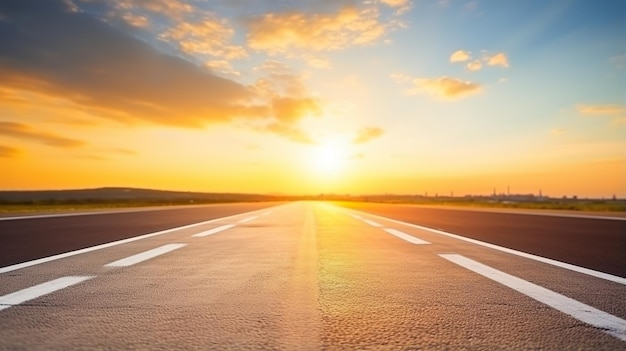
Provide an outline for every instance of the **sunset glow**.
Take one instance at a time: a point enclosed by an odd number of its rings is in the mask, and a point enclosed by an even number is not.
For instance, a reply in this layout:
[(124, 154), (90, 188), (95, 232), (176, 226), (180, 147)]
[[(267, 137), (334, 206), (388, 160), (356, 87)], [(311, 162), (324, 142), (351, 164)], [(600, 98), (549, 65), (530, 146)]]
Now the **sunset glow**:
[(314, 147), (311, 157), (312, 167), (314, 171), (326, 176), (336, 176), (343, 171), (344, 171), (349, 161), (348, 145), (340, 140), (328, 140)]
[(553, 196), (626, 197), (626, 21), (626, 1), (537, 0), (505, 2), (494, 0), (255, 1), (117, 0), (25, 0), (0, 3), (0, 190), (85, 188), (115, 186), (191, 191), (302, 194), (334, 193), (349, 194), (400, 193), (491, 194), (494, 188)]

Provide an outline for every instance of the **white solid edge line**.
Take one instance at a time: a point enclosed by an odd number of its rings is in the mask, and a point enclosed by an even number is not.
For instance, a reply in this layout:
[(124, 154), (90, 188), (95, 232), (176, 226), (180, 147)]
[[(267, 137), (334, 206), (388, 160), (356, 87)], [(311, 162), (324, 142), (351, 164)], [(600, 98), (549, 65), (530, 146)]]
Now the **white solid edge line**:
[(48, 294), (67, 287), (74, 285), (89, 279), (93, 278), (93, 276), (69, 276), (67, 277), (63, 277), (50, 281), (28, 288), (12, 293), (0, 297), (0, 311), (5, 309)]
[[(519, 214), (528, 215), (543, 216), (560, 217), (571, 218), (592, 219), (609, 220), (626, 221), (626, 217), (621, 217), (603, 216), (576, 214), (554, 213), (537, 213), (522, 211), (518, 212), (512, 212), (512, 214)], [(500, 213), (508, 213), (506, 212), (497, 212)]]
[[(51, 218), (62, 217), (79, 216), (92, 215), (107, 214), (107, 212), (86, 212), (84, 213), (66, 214), (68, 213), (59, 214), (35, 215), (29, 216), (20, 216), (6, 217), (2, 217), (1, 216), (0, 221), (21, 220), (26, 219), (32, 219)], [(108, 212), (111, 213), (116, 213), (114, 212)]]
[(167, 244), (157, 248), (153, 249), (131, 256), (113, 262), (105, 265), (105, 267), (126, 267), (145, 261), (164, 254), (186, 246), (186, 244), (174, 243), (176, 244)]
[(367, 224), (371, 226), (377, 227), (381, 227), (382, 225), (376, 222), (370, 220), (364, 219), (363, 218), (363, 222), (365, 222)]
[(44, 263), (77, 255), (107, 248), (140, 240), (173, 232), (207, 224), (240, 216), (247, 213), (241, 213), (225, 217), (222, 217), (178, 227), (172, 228), (165, 230), (120, 240), (68, 252), (42, 258), (21, 263), (3, 267), (0, 268), (0, 274), (17, 270)]
[(99, 215), (114, 214), (127, 213), (149, 211), (157, 211), (151, 209), (149, 210), (133, 209), (128, 211), (98, 211), (88, 212), (66, 213), (47, 214), (37, 215), (30, 215), (7, 217), (0, 217), (0, 221), (20, 220), (33, 219), (51, 218), (64, 217), (83, 216), (92, 215)]
[(232, 228), (236, 226), (233, 224), (228, 224), (218, 227), (205, 231), (192, 235), (192, 237), (203, 237), (217, 233), (223, 231), (224, 231)]
[(358, 220), (362, 220), (364, 219), (360, 216), (355, 214), (350, 214), (352, 217)]
[(160, 206), (125, 208), (117, 209), (99, 210), (80, 212), (68, 212), (54, 213), (35, 215), (26, 215), (7, 217), (0, 217), (0, 221), (15, 220), (38, 219), (45, 218), (68, 217), (78, 216), (95, 215), (120, 214), (125, 213), (147, 212), (183, 209), (182, 206), (189, 208), (196, 208), (211, 205), (175, 205), (173, 206)]
[(253, 216), (237, 221), (240, 223), (244, 223), (254, 220), (258, 218), (258, 216)]
[(580, 273), (592, 276), (621, 284), (626, 285), (626, 278), (586, 268), (563, 262), (532, 254), (504, 247), (455, 234), (418, 225), (397, 220), (385, 217), (367, 213), (367, 215), (385, 220), (419, 229), (464, 241), (496, 250), (541, 262)]
[(430, 244), (430, 242), (423, 240), (395, 229), (391, 228), (384, 228), (383, 230), (388, 233), (408, 242), (414, 244)]
[[(208, 206), (212, 204), (202, 204), (200, 205), (184, 205), (166, 206), (146, 207), (126, 208), (120, 209), (98, 210), (82, 212), (72, 212), (54, 213), (35, 215), (25, 215), (6, 217), (0, 217), (0, 221), (18, 220), (35, 219), (78, 216), (95, 215), (101, 215), (114, 214), (129, 213), (144, 212), (161, 211), (183, 209), (196, 208)], [(287, 205), (285, 204), (271, 206), (274, 207)], [(261, 211), (262, 209), (250, 211), (250, 212)]]
[(600, 329), (605, 332), (623, 341), (626, 341), (626, 321), (620, 318), (550, 290), (493, 268), (458, 254), (440, 254), (441, 257), (447, 260), (519, 292), (549, 306), (588, 324)]

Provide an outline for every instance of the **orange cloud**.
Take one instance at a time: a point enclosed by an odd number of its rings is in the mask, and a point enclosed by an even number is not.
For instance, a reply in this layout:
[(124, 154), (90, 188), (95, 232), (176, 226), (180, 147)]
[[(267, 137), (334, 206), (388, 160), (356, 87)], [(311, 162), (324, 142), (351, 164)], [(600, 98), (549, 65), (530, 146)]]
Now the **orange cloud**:
[(7, 146), (1, 145), (0, 146), (0, 157), (5, 158), (13, 158), (17, 156), (21, 153), (21, 151), (15, 148)]
[(274, 54), (286, 52), (292, 49), (310, 49), (316, 51), (323, 51), (338, 50), (354, 45), (365, 45), (373, 43), (384, 35), (386, 27), (378, 21), (378, 11), (374, 8), (360, 10), (354, 7), (345, 7), (335, 14), (310, 14), (298, 12), (272, 13), (252, 18), (247, 21), (249, 32), (247, 36), (248, 45), (254, 49)]
[(509, 62), (508, 58), (505, 54), (501, 52), (496, 54), (492, 56), (486, 56), (485, 59), (488, 65), (493, 66), (501, 66), (507, 68), (509, 67)]
[(396, 15), (400, 15), (406, 12), (410, 9), (412, 5), (410, 1), (408, 0), (380, 0), (380, 2), (392, 8), (396, 9)]
[(131, 26), (144, 29), (154, 33), (158, 38), (171, 44), (187, 54), (209, 55), (230, 60), (248, 56), (246, 51), (243, 47), (230, 44), (234, 31), (226, 19), (219, 19), (212, 13), (187, 1), (175, 0), (117, 0), (110, 3), (110, 8), (106, 16), (107, 21), (121, 20)]
[(579, 113), (587, 115), (597, 115), (618, 116), (626, 113), (626, 106), (614, 104), (596, 105), (591, 105), (579, 104), (575, 106), (579, 112)]
[(205, 61), (205, 66), (215, 72), (223, 73), (224, 74), (236, 76), (240, 76), (240, 75), (239, 71), (235, 70), (229, 61), (223, 60), (210, 60), (206, 62)]
[(482, 90), (482, 85), (475, 83), (447, 77), (446, 76), (434, 79), (416, 79), (413, 81), (416, 87), (408, 93), (416, 94), (425, 91), (432, 95), (447, 99), (456, 99), (478, 93)]
[(275, 72), (269, 74), (265, 77), (258, 79), (251, 88), (259, 95), (273, 99), (279, 96), (301, 97), (308, 95), (308, 90), (304, 81), (306, 77), (301, 75), (297, 75), (287, 70), (281, 71), (277, 69)]
[(456, 50), (450, 57), (450, 62), (463, 62), (467, 61), (471, 59), (471, 53), (468, 51), (460, 50)]
[(310, 98), (290, 98), (283, 97), (279, 98), (275, 98), (272, 102), (273, 115), (281, 122), (291, 124), (303, 116), (313, 115), (315, 116), (321, 114), (321, 109), (317, 100)]
[(150, 22), (148, 18), (145, 16), (138, 15), (131, 13), (126, 13), (122, 15), (122, 19), (131, 26), (141, 28), (145, 28), (150, 26)]
[(364, 128), (359, 131), (357, 135), (353, 140), (352, 143), (355, 144), (361, 144), (366, 143), (380, 136), (384, 133), (383, 129), (376, 127), (367, 127), (369, 128)]
[(603, 116), (612, 117), (613, 124), (620, 126), (626, 124), (626, 106), (624, 105), (612, 104), (594, 105), (576, 104), (576, 108), (580, 114), (594, 116)]
[(86, 143), (82, 141), (63, 137), (50, 133), (40, 132), (24, 124), (13, 122), (4, 122), (0, 121), (0, 135), (23, 139), (28, 139), (38, 141), (50, 146), (68, 148), (73, 148), (86, 145)]
[(288, 124), (284, 123), (276, 122), (278, 123), (271, 123), (260, 130), (268, 131), (275, 134), (280, 135), (294, 142), (306, 144), (314, 144), (314, 141), (304, 132), (300, 129), (292, 126)]
[(298, 125), (299, 119), (308, 116), (319, 116), (322, 112), (319, 102), (315, 99), (311, 98), (301, 98), (275, 97), (272, 102), (271, 109), (271, 114), (275, 117), (270, 121), (262, 124), (254, 123), (250, 125), (255, 129), (262, 132), (269, 132), (278, 135), (294, 142), (309, 144), (314, 144), (313, 139), (304, 131)]
[[(277, 119), (289, 124), (287, 129), (296, 129), (301, 119), (321, 109), (318, 103), (306, 95), (306, 89), (285, 88), (281, 90), (273, 89), (262, 94), (253, 86), (245, 86), (234, 81), (216, 76), (206, 69), (178, 57), (166, 55), (123, 31), (115, 30), (105, 22), (88, 14), (68, 11), (63, 1), (50, 0), (43, 3), (37, 11), (19, 13), (28, 9), (0, 6), (0, 10), (7, 18), (20, 17), (20, 21), (5, 21), (4, 26), (16, 34), (6, 39), (0, 47), (0, 99), (5, 98), (3, 91), (23, 91), (66, 101), (90, 116), (104, 117), (127, 123), (141, 122), (186, 127), (202, 127), (210, 124), (244, 120), (250, 126), (269, 123)], [(201, 23), (201, 32), (208, 35), (215, 29), (219, 32), (224, 29), (219, 22)], [(19, 24), (39, 34), (35, 37), (13, 27)], [(161, 10), (177, 4), (183, 6), (177, 2), (158, 1)], [(171, 36), (185, 38), (182, 32), (173, 31)], [(52, 138), (47, 142), (64, 144), (61, 140)], [(147, 6), (158, 6), (138, 1), (132, 1)], [(271, 88), (285, 83), (269, 83)], [(1, 99), (0, 103), (12, 103)], [(13, 125), (12, 134), (18, 128)], [(198, 28), (188, 27), (191, 32)]]
[(474, 61), (467, 63), (466, 68), (469, 71), (477, 71), (481, 69), (482, 69), (482, 64), (480, 60), (474, 60)]
[(407, 6), (411, 3), (410, 2), (409, 0), (381, 0), (382, 3), (386, 5), (394, 8)]
[(125, 16), (132, 11), (143, 10), (158, 14), (172, 18), (181, 18), (183, 15), (192, 13), (197, 10), (195, 7), (185, 1), (177, 0), (118, 0), (114, 2), (114, 6), (116, 9), (124, 11)]
[(182, 21), (158, 36), (163, 40), (167, 41), (176, 45), (184, 52), (190, 54), (204, 54), (224, 58), (230, 60), (246, 57), (248, 52), (242, 47), (228, 44), (230, 38), (234, 35), (234, 31), (229, 25), (227, 21), (208, 17), (198, 22), (188, 22)]
[[(487, 65), (492, 66), (496, 66), (509, 67), (509, 62), (508, 58), (505, 54), (501, 52), (496, 54), (491, 55), (487, 52), (483, 50), (482, 53), (482, 59)], [(471, 51), (457, 50), (450, 56), (449, 61), (453, 63), (460, 62), (466, 62), (472, 60)], [(466, 69), (469, 71), (479, 71), (482, 67), (482, 62), (478, 59), (466, 63)]]
[(272, 74), (281, 74), (290, 73), (291, 71), (290, 67), (284, 63), (278, 61), (272, 60), (267, 60), (260, 65), (253, 68), (253, 70), (258, 71), (266, 72)]
[[(211, 74), (191, 63), (179, 58), (162, 54), (146, 44), (120, 31), (113, 30), (100, 20), (54, 8), (54, 1), (45, 3), (50, 8), (35, 12), (24, 20), (22, 24), (41, 34), (37, 37), (17, 34), (5, 42), (0, 49), (0, 74), (3, 78), (2, 85), (9, 88), (40, 93), (48, 96), (65, 97), (78, 106), (96, 115), (124, 121), (138, 120), (152, 123), (198, 127), (210, 122), (228, 122), (242, 107), (246, 107), (254, 95), (243, 86)], [(55, 60), (37, 54), (42, 51), (48, 52)], [(74, 16), (83, 16), (82, 21), (76, 21)], [(53, 27), (48, 25), (52, 19), (56, 23)]]

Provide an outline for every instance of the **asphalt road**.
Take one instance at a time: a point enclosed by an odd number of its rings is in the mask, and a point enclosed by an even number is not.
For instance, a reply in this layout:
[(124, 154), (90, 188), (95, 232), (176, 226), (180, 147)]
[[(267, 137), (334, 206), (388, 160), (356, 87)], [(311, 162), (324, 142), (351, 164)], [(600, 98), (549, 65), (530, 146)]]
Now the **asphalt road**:
[[(77, 349), (358, 350), (626, 350), (626, 278), (580, 265), (573, 265), (467, 238), (457, 213), (448, 220), (457, 227), (436, 226), (447, 231), (431, 230), (423, 218), (408, 218), (417, 225), (396, 221), (407, 213), (390, 213), (385, 219), (372, 212), (389, 211), (386, 206), (359, 211), (329, 204), (301, 202), (276, 206), (209, 208), (199, 217), (183, 212), (118, 214), (0, 221), (0, 253), (4, 258), (8, 224), (29, 227), (32, 238), (22, 244), (35, 250), (44, 245), (34, 233), (47, 228), (42, 233), (78, 232), (91, 237), (90, 226), (97, 227), (102, 238), (124, 231), (125, 223), (135, 223), (137, 236), (64, 253), (0, 267), (0, 349), (56, 350)], [(520, 220), (518, 235), (526, 230), (534, 218), (510, 216), (509, 228)], [(560, 218), (564, 226), (581, 226), (577, 218)], [(589, 228), (611, 228), (601, 219)], [(623, 237), (609, 237), (613, 245), (623, 244)], [(150, 217), (151, 229), (140, 224), (144, 216)], [(575, 241), (566, 240), (561, 246), (577, 245)], [(612, 264), (623, 267), (622, 257)], [(512, 235), (506, 231), (493, 237)], [(479, 224), (467, 226), (469, 232)]]
[[(394, 205), (367, 203), (344, 203), (347, 207), (372, 213), (453, 233), (499, 245), (574, 264), (616, 275), (626, 277), (626, 218), (620, 217), (610, 220), (600, 215), (595, 219), (591, 216), (571, 217), (540, 211), (533, 214), (522, 211), (504, 212), (474, 211), (460, 209), (432, 208), (400, 204)], [(575, 213), (571, 213), (567, 216), (575, 216)]]
[(111, 211), (109, 212), (81, 213), (77, 216), (61, 216), (48, 215), (34, 216), (27, 219), (13, 220), (0, 217), (0, 267), (105, 243), (180, 226), (191, 223), (223, 217), (274, 205), (270, 203), (239, 203), (237, 204), (221, 204), (201, 206), (194, 206), (190, 208), (178, 207), (170, 209), (166, 208), (151, 208), (146, 211), (137, 211), (133, 209), (128, 212)]

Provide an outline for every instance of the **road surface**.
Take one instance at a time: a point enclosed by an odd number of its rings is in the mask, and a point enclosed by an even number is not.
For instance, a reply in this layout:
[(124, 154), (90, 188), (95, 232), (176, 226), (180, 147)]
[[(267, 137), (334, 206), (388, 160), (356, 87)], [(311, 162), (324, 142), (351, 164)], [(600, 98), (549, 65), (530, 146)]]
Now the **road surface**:
[[(583, 244), (591, 258), (598, 254), (582, 233), (567, 241), (558, 233), (563, 247), (541, 255), (519, 249), (515, 238), (529, 229), (550, 227), (542, 216), (512, 215), (504, 222), (478, 230), (473, 215), (454, 213), (447, 221), (400, 210), (395, 214), (384, 205), (356, 209), (325, 203), (303, 202), (295, 203), (218, 206), (197, 209), (198, 213), (157, 211), (28, 219), (0, 220), (0, 255), (12, 255), (12, 262), (0, 267), (0, 349), (79, 349), (356, 350), (626, 350), (626, 277), (555, 258), (559, 252)], [(623, 229), (624, 220), (595, 219), (585, 230), (592, 236), (618, 223)], [(57, 240), (40, 241), (43, 235), (59, 239), (70, 234), (75, 236), (46, 255), (44, 247)], [(548, 217), (566, 227), (581, 227), (580, 218)], [(607, 267), (617, 270), (625, 264), (623, 256), (607, 258)], [(512, 245), (506, 246), (477, 239), (480, 234)], [(612, 245), (623, 245), (624, 235), (595, 241), (613, 240)], [(18, 241), (21, 234), (30, 238), (7, 250), (7, 242)], [(545, 228), (541, 237), (547, 241), (552, 231)], [(85, 236), (99, 239), (86, 246)], [(428, 219), (441, 221), (434, 229)], [(499, 228), (510, 228), (498, 234)]]

